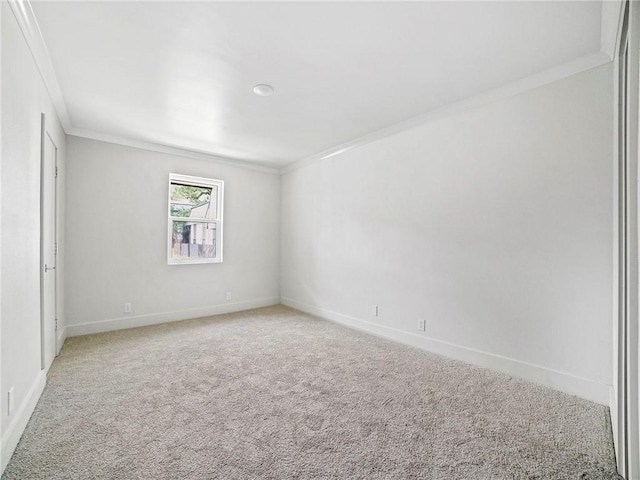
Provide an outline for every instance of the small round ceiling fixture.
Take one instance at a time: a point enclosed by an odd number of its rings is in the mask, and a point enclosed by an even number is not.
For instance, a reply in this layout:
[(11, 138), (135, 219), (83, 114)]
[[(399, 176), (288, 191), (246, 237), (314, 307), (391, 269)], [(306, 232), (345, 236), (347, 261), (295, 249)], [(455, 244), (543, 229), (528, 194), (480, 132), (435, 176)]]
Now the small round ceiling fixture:
[(273, 95), (274, 91), (273, 87), (269, 85), (263, 84), (257, 84), (253, 89), (253, 91), (256, 95), (266, 97)]

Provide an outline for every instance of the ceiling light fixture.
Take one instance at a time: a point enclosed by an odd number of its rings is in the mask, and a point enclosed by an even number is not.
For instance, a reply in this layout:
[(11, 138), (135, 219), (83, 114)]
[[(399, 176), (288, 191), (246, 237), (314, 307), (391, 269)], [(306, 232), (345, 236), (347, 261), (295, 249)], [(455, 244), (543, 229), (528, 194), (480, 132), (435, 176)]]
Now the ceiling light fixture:
[(273, 87), (269, 86), (271, 85), (262, 84), (261, 84), (254, 86), (253, 91), (256, 95), (266, 97), (273, 95), (274, 91)]

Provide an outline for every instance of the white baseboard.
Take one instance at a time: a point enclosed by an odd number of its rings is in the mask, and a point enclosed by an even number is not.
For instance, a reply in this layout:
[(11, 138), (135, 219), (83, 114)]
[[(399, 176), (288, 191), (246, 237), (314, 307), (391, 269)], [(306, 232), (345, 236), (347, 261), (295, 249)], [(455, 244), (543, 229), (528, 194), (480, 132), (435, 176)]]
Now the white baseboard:
[(56, 347), (57, 345), (57, 350), (56, 355), (59, 354), (59, 353), (62, 348), (67, 337), (67, 331), (66, 327), (63, 327), (61, 331), (59, 333), (57, 338), (57, 342)]
[(180, 311), (125, 317), (106, 320), (96, 322), (73, 325), (66, 325), (66, 335), (70, 337), (98, 333), (165, 323), (209, 316), (236, 312), (280, 304), (280, 298), (276, 297), (261, 299), (235, 303), (229, 303)]
[(609, 405), (609, 393), (610, 385), (603, 384), (567, 373), (524, 362), (518, 360), (465, 347), (440, 340), (377, 324), (357, 318), (345, 315), (283, 297), (281, 301), (282, 304), (345, 326), (425, 350), (474, 365), (491, 369), (567, 393), (607, 406)]
[(1, 466), (0, 474), (4, 471), (9, 462), (33, 412), (46, 384), (46, 372), (42, 369), (38, 374), (27, 394), (25, 399), (14, 416), (1, 441)]

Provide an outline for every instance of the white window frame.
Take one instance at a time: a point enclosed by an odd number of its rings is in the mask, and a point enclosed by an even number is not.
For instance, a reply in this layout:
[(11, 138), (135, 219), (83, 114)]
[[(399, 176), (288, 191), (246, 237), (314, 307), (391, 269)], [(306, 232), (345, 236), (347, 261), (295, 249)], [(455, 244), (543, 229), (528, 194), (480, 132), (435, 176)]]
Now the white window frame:
[[(220, 263), (223, 261), (223, 215), (224, 181), (220, 180), (179, 174), (170, 173), (169, 178), (167, 211), (168, 219), (167, 244), (167, 264), (172, 265), (197, 264)], [(190, 186), (212, 188), (217, 186), (216, 210), (214, 219), (191, 219), (191, 221), (198, 223), (216, 223), (216, 257), (212, 258), (178, 259), (172, 258), (173, 221), (185, 221), (185, 217), (175, 217), (171, 215), (171, 184), (178, 183)]]

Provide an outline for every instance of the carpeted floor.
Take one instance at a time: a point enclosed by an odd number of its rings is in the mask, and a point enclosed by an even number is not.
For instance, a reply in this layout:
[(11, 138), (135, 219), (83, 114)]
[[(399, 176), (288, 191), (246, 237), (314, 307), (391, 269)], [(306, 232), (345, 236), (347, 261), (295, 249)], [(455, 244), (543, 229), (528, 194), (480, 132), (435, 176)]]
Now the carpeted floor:
[(4, 479), (328, 479), (587, 479), (617, 479), (607, 408), (539, 386), (360, 333), (281, 306), (234, 314), (68, 339), (50, 371), (48, 384), (4, 475)]

